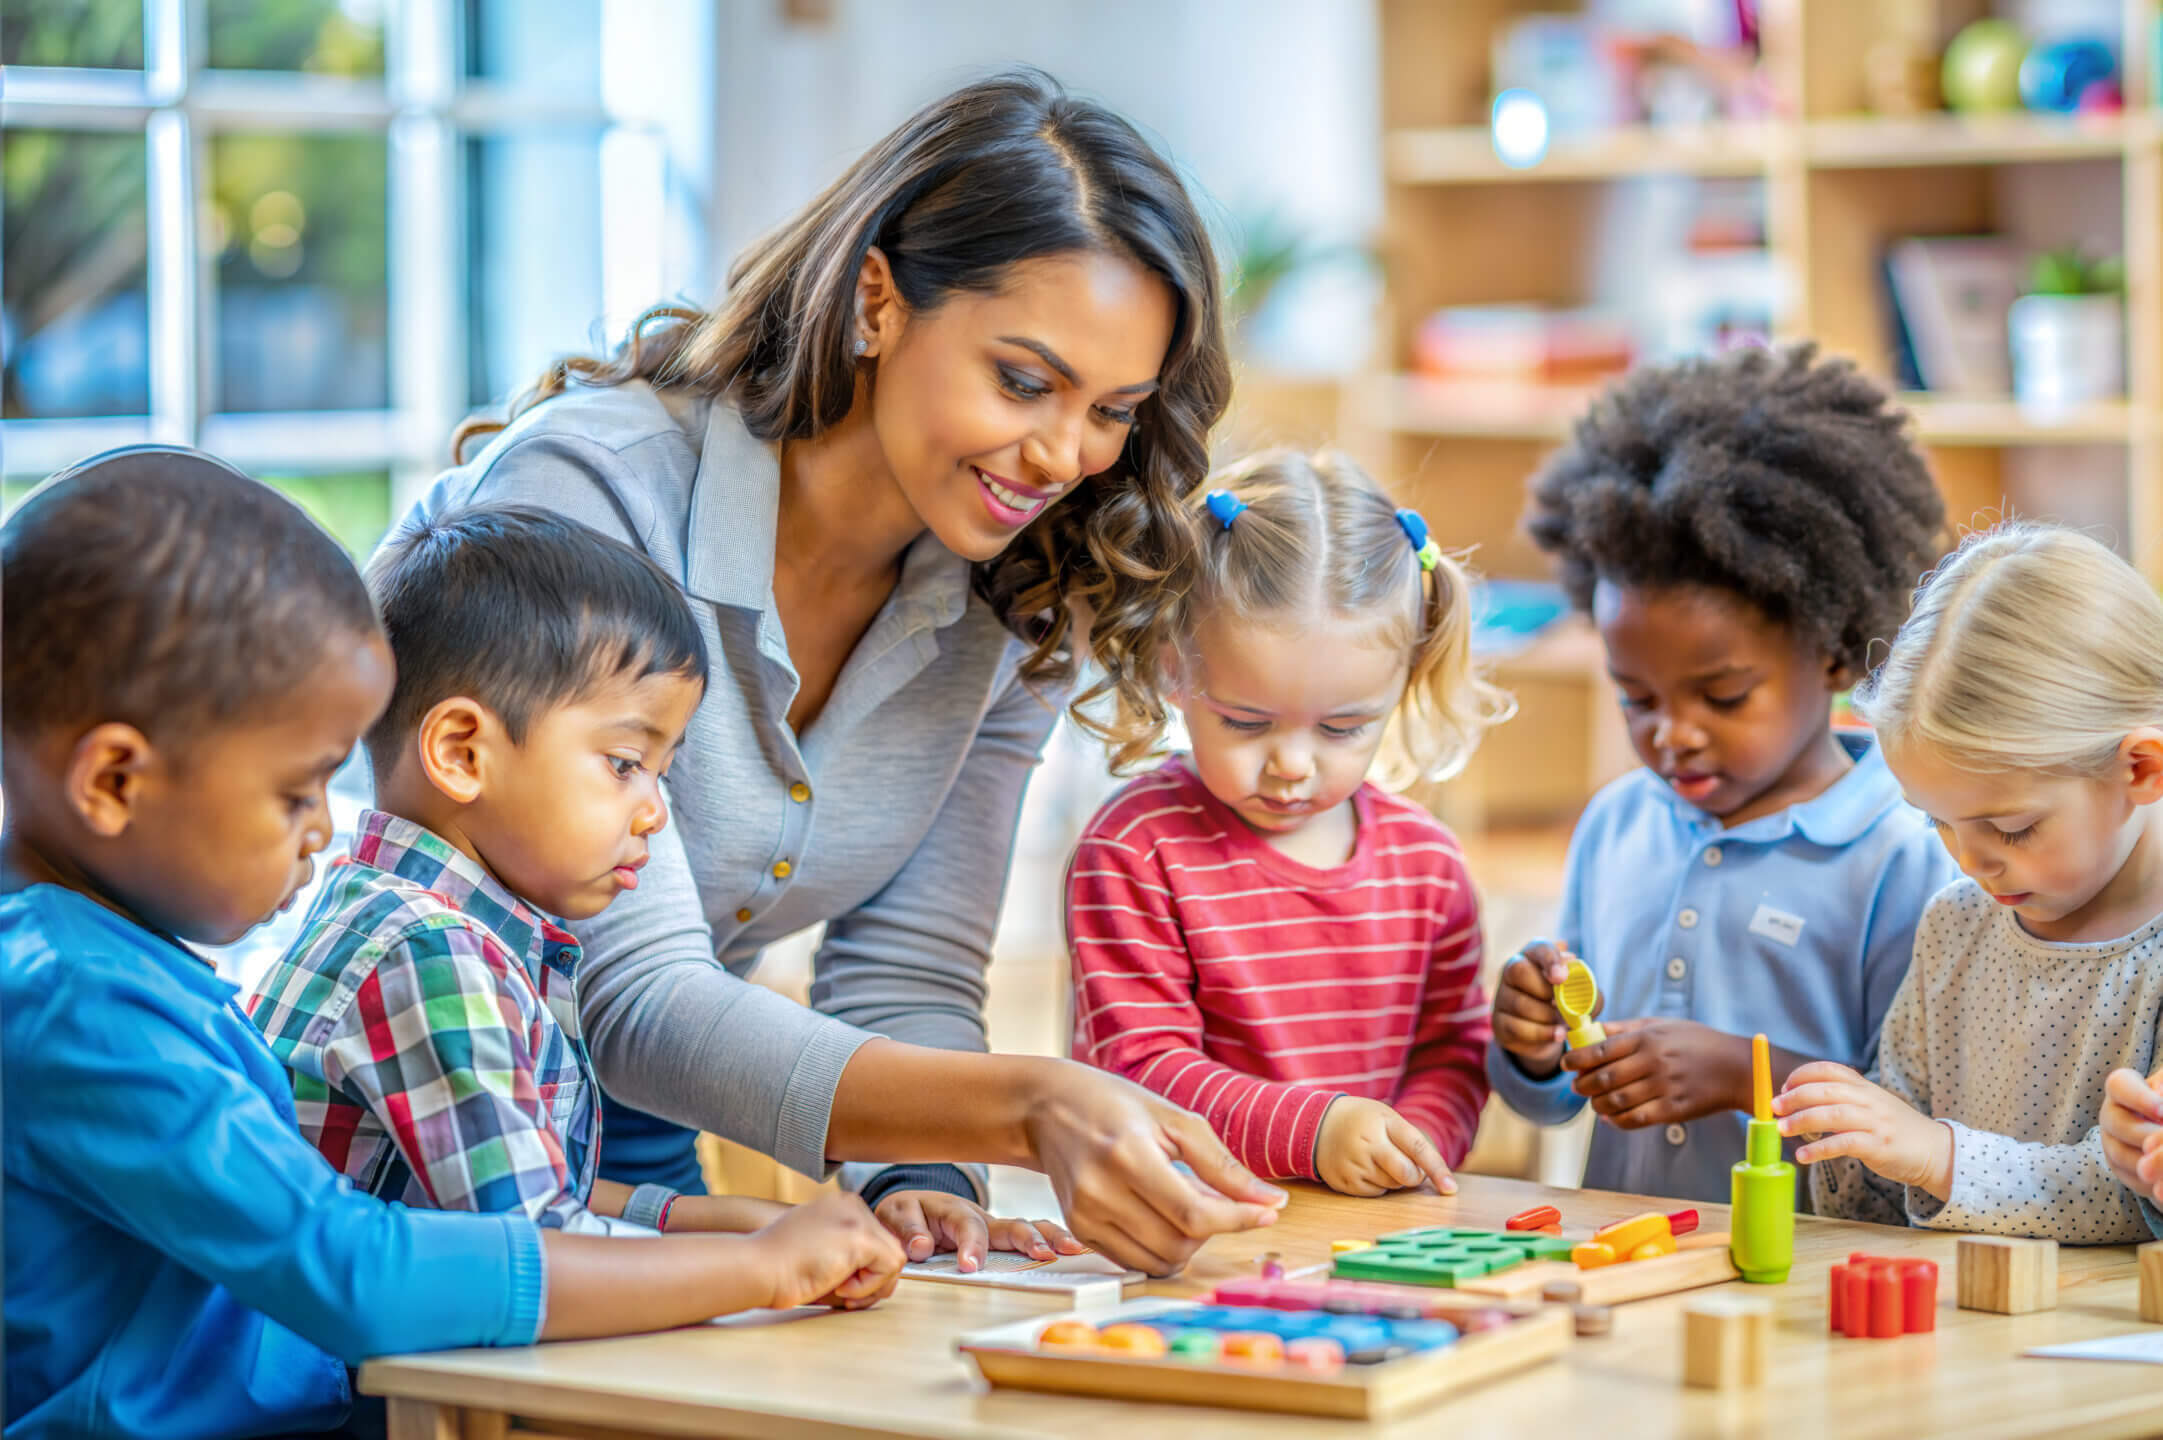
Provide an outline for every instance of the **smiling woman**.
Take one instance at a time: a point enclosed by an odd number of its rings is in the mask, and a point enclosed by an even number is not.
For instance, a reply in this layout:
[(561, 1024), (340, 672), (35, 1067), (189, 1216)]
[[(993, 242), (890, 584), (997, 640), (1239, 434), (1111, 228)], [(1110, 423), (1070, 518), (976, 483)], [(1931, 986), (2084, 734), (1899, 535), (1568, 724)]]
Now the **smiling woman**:
[[(1120, 1083), (1059, 1062), (951, 1054), (984, 1049), (984, 974), (1022, 791), (1086, 644), (1116, 690), (1146, 678), (1152, 595), (1192, 541), (1181, 503), (1203, 473), (1206, 435), (1229, 397), (1215, 258), (1179, 179), (1124, 120), (1028, 71), (972, 85), (927, 107), (875, 146), (803, 212), (742, 255), (718, 308), (652, 310), (611, 356), (561, 360), (501, 423), (469, 423), (458, 438), (487, 444), (437, 483), (418, 515), (475, 503), (539, 503), (641, 547), (685, 587), (713, 658), (712, 681), (669, 778), (673, 815), (634, 891), (576, 930), (586, 949), (580, 1011), (602, 1081), (613, 1096), (601, 1170), (608, 1178), (700, 1189), (688, 1125), (710, 1129), (817, 1175), (832, 1161), (1011, 1161), (1049, 1171), (1075, 1228), (1124, 1262), (1162, 1272), (1212, 1232), (1265, 1221), (1274, 1192), (1242, 1171), (1197, 1118)], [(937, 1243), (972, 1254), (1021, 1232), (987, 1224), (976, 1177), (927, 1162), (851, 1177), (921, 1254)], [(823, 922), (811, 1012), (741, 981), (765, 944)], [(1178, 1155), (1228, 1199), (1202, 1195), (1168, 1163)], [(966, 1199), (926, 1205), (923, 1189)]]

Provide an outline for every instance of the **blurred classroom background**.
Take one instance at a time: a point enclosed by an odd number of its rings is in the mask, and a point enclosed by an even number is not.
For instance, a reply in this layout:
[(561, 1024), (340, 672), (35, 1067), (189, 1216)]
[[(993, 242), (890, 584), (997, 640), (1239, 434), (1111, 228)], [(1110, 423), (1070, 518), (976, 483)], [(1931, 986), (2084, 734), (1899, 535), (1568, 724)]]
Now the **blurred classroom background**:
[[(1240, 386), (1222, 444), (1335, 442), (1367, 462), (1490, 577), (1482, 644), (1522, 707), (1462, 776), (1424, 796), (1461, 833), (1483, 888), (1492, 961), (1551, 925), (1570, 822), (1593, 789), (1632, 764), (1596, 647), (1517, 530), (1524, 480), (1598, 386), (1634, 363), (1809, 336), (1899, 389), (1958, 522), (2015, 512), (2078, 523), (2163, 577), (2163, 6), (2139, 0), (977, 0), (12, 0), (1, 9), (0, 479), (7, 500), (84, 454), (141, 439), (201, 444), (286, 488), (361, 557), (445, 460), (449, 431), (468, 410), (503, 404), (559, 353), (602, 347), (656, 299), (711, 300), (736, 249), (791, 212), (915, 106), (995, 66), (1029, 62), (1121, 109), (1167, 150), (1198, 191), (1226, 263)], [(1093, 745), (1063, 726), (1028, 796), (991, 976), (993, 1045), (1063, 1054), (1067, 1011), (1059, 877), (1072, 838), (1113, 783)], [(1472, 1167), (1574, 1182), (1582, 1136), (1540, 1136), (1491, 1109)], [(812, 950), (809, 936), (771, 952), (759, 978), (800, 995)], [(731, 1156), (733, 1183), (774, 1188)]]

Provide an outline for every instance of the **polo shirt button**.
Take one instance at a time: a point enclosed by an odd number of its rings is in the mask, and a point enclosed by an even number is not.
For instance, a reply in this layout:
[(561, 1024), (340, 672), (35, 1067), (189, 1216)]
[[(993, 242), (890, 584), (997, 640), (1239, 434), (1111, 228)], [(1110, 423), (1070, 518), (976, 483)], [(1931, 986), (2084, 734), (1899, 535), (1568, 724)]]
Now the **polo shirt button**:
[(776, 879), (787, 879), (792, 872), (792, 864), (785, 858), (774, 865), (771, 872)]
[(1666, 1128), (1665, 1136), (1670, 1145), (1679, 1146), (1684, 1144), (1687, 1138), (1687, 1133), (1683, 1125), (1677, 1124), (1671, 1124)]
[(1682, 956), (1671, 957), (1666, 967), (1666, 973), (1669, 979), (1679, 981), (1683, 979), (1686, 973), (1686, 964)]
[(1699, 918), (1698, 912), (1691, 908), (1685, 908), (1679, 912), (1677, 919), (1679, 925), (1685, 929), (1695, 928)]
[(1710, 867), (1717, 867), (1723, 862), (1723, 855), (1719, 846), (1707, 847), (1703, 855), (1704, 864)]
[(738, 923), (748, 923), (753, 917), (753, 911), (748, 907), (741, 907), (735, 913), (735, 918)]
[(808, 801), (811, 795), (810, 787), (803, 782), (799, 781), (791, 785), (789, 792), (790, 798), (797, 803), (804, 803)]

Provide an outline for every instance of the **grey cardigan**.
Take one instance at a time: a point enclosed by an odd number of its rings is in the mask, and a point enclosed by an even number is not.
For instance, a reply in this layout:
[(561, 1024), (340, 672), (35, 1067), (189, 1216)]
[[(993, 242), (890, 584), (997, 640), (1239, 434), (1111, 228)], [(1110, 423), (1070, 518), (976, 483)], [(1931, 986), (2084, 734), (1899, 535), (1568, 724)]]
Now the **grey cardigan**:
[[(732, 407), (629, 385), (569, 392), (529, 411), (467, 464), (443, 474), (415, 509), (422, 515), (469, 503), (536, 503), (640, 547), (685, 587), (713, 659), (710, 684), (670, 774), (671, 824), (654, 838), (640, 886), (582, 925), (581, 1019), (602, 1082), (619, 1101), (756, 1147), (805, 1174), (823, 1174), (831, 1104), (844, 1065), (869, 1032), (945, 1049), (984, 1050), (985, 972), (1023, 790), (1056, 718), (1058, 697), (1035, 694), (1016, 677), (1023, 647), (969, 589), (969, 565), (926, 534), (906, 552), (901, 580), (842, 669), (826, 707), (800, 738), (784, 718), (798, 684), (771, 593), (779, 478), (777, 449), (750, 436)], [(764, 944), (824, 921), (809, 1010), (743, 979)]]

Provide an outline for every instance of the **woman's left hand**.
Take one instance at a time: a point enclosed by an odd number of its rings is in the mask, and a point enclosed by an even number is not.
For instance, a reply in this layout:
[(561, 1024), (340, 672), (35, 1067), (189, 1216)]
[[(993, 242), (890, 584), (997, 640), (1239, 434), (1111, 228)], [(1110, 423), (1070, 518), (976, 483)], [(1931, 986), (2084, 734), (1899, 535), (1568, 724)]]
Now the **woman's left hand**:
[(1013, 1251), (1045, 1262), (1061, 1256), (1085, 1253), (1089, 1249), (1058, 1224), (1048, 1220), (1031, 1221), (991, 1216), (982, 1207), (963, 1197), (944, 1192), (924, 1190), (896, 1190), (881, 1198), (873, 1213), (902, 1244), (911, 1262), (920, 1262), (943, 1250), (956, 1252), (959, 1270), (967, 1274), (981, 1269), (988, 1250)]
[(1805, 1164), (1842, 1155), (1855, 1157), (1874, 1172), (1892, 1181), (1921, 1188), (1941, 1201), (1950, 1197), (1955, 1147), (1950, 1127), (1921, 1113), (1846, 1065), (1820, 1061), (1797, 1068), (1773, 1103), (1782, 1136), (1815, 1136), (1795, 1153), (1797, 1161)]

